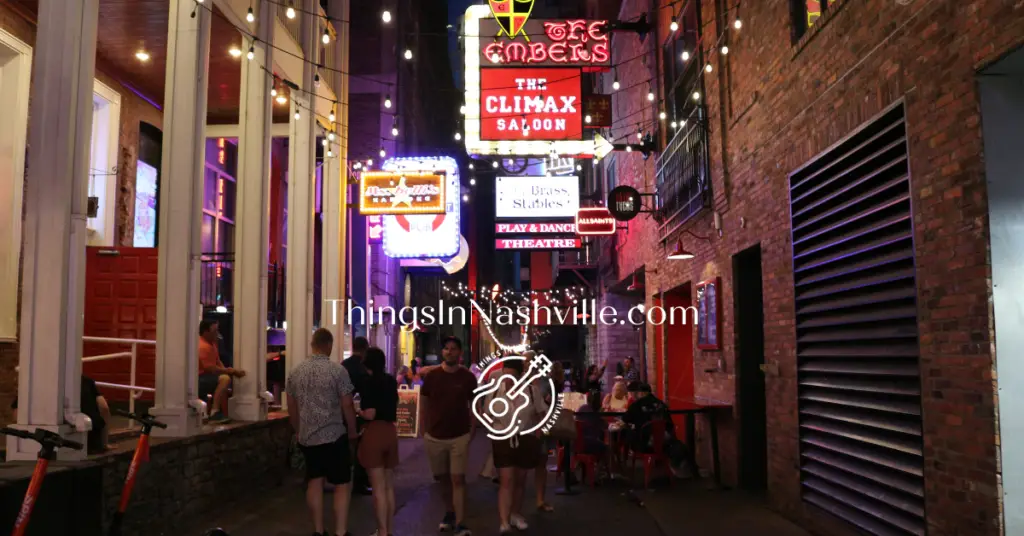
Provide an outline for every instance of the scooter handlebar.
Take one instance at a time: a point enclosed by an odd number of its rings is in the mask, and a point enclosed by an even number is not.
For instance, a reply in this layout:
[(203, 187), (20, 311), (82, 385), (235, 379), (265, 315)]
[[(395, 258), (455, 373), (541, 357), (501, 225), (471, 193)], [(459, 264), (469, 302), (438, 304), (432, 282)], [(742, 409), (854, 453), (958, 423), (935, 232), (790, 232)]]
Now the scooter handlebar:
[(162, 429), (166, 429), (167, 425), (147, 415), (140, 415), (112, 408), (110, 413), (136, 421), (144, 425), (154, 426)]
[(64, 438), (58, 434), (39, 428), (33, 433), (23, 430), (6, 427), (0, 429), (0, 434), (13, 436), (34, 441), (44, 446), (50, 446), (60, 448), (70, 448), (74, 450), (81, 450), (85, 448), (84, 445), (78, 442)]

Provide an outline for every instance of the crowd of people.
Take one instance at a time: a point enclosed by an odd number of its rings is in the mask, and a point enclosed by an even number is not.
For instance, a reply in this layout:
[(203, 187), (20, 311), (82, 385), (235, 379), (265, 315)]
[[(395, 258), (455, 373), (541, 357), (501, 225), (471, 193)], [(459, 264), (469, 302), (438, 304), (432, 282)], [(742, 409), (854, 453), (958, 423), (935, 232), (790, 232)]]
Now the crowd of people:
[[(464, 366), (462, 341), (452, 336), (443, 341), (440, 365), (404, 367), (395, 375), (388, 374), (384, 350), (370, 346), (364, 337), (354, 339), (352, 356), (340, 363), (330, 358), (334, 339), (329, 331), (322, 328), (313, 334), (310, 358), (293, 369), (286, 386), (289, 416), (305, 461), (307, 484), (306, 494), (316, 536), (324, 536), (324, 485), (332, 486), (336, 536), (348, 535), (348, 508), (353, 485), (372, 493), (378, 529), (373, 536), (392, 536), (395, 511), (394, 476), (399, 459), (396, 423), (399, 385), (420, 386), (419, 411), (425, 453), (436, 482), (440, 485), (445, 509), (438, 529), (459, 536), (472, 534), (466, 523), (467, 476), (470, 447), (482, 423), (475, 415), (488, 414), (486, 426), (491, 433), (490, 455), (482, 473), (498, 482), (498, 522), (501, 535), (529, 528), (524, 511), (526, 480), (534, 474), (537, 512), (546, 513), (555, 510), (545, 499), (549, 458), (556, 444), (542, 433), (520, 433), (538, 426), (562, 389), (582, 388), (587, 391), (587, 403), (575, 413), (581, 422), (583, 450), (608, 459), (609, 467), (621, 467), (625, 450), (648, 451), (654, 447), (651, 422), (664, 421), (666, 447), (676, 467), (685, 460), (685, 447), (677, 440), (667, 406), (651, 393), (650, 387), (640, 381), (631, 359), (625, 361), (608, 393), (601, 390), (603, 367), (591, 367), (575, 381), (567, 381), (561, 363), (554, 363), (551, 373), (552, 382), (522, 380), (537, 356), (532, 350), (482, 372)], [(496, 399), (515, 401), (516, 411), (486, 411)]]

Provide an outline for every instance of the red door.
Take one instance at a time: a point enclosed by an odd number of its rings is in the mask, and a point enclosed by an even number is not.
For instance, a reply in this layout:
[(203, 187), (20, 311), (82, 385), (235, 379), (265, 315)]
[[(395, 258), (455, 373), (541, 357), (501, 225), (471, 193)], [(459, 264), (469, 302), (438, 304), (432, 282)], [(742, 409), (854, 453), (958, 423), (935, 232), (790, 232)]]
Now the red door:
[[(84, 336), (126, 339), (156, 340), (157, 278), (158, 257), (156, 248), (106, 248), (88, 247), (87, 251)], [(130, 386), (131, 361), (128, 357), (83, 364), (83, 373), (97, 381)], [(135, 386), (155, 387), (155, 346), (139, 344), (137, 348), (136, 375)], [(131, 344), (87, 342), (83, 344), (83, 357), (97, 356), (131, 351)], [(128, 400), (128, 390), (100, 387), (104, 397), (111, 400)], [(146, 400), (152, 400), (150, 393), (141, 397)]]
[[(670, 320), (665, 323), (666, 337), (665, 346), (668, 389), (664, 400), (670, 408), (679, 406), (692, 400), (694, 393), (694, 372), (693, 315), (686, 311), (691, 305), (689, 283), (664, 295), (664, 308)], [(685, 416), (678, 415), (673, 417), (676, 426), (677, 436), (684, 441), (690, 441), (685, 435)]]

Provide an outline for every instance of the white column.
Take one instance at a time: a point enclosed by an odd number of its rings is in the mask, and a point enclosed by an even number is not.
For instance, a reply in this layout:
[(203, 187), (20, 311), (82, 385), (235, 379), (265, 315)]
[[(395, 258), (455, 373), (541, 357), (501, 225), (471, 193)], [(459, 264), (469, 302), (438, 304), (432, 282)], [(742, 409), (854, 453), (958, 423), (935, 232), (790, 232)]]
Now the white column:
[(267, 2), (258, 3), (256, 40), (253, 44), (255, 55), (253, 59), (241, 61), (240, 126), (236, 212), (234, 280), (234, 365), (247, 373), (246, 377), (233, 379), (233, 395), (229, 404), (229, 414), (233, 418), (245, 421), (265, 420), (268, 402), (260, 396), (266, 391), (266, 368), (268, 269), (269, 244), (270, 156), (272, 118), (270, 88), (272, 84), (267, 72), (273, 72), (271, 39), (273, 35), (275, 6)]
[[(288, 190), (288, 245), (286, 263), (286, 349), (287, 355), (286, 378), (291, 369), (304, 361), (308, 356), (308, 346), (313, 326), (312, 304), (313, 272), (312, 256), (313, 250), (313, 206), (315, 161), (315, 103), (307, 93), (293, 92), (290, 124)], [(301, 30), (301, 40), (306, 58), (314, 58), (317, 53), (317, 18), (304, 15)], [(300, 89), (311, 93), (315, 90), (313, 82), (315, 69), (308, 60), (304, 65)], [(306, 12), (316, 12), (318, 5), (315, 0), (304, 0), (303, 5)]]
[[(40, 427), (84, 443), (90, 424), (80, 412), (80, 389), (88, 178), (92, 113), (92, 100), (99, 0), (62, 1), (42, 0), (39, 4), (31, 98), (29, 163), (25, 200), (23, 287), (20, 334), (18, 427), (33, 430)], [(34, 459), (40, 446), (30, 441), (7, 438), (7, 460)], [(61, 459), (82, 459), (86, 451), (59, 450)]]
[(159, 217), (156, 382), (155, 407), (149, 412), (168, 424), (167, 430), (153, 429), (154, 435), (177, 437), (195, 434), (201, 426), (201, 416), (196, 409), (198, 363), (198, 325), (201, 317), (199, 263), (204, 180), (205, 138), (211, 13), (191, 0), (170, 0), (161, 182), (161, 208)]
[(349, 19), (349, 4), (347, 0), (330, 3), (328, 15), (335, 20), (334, 24), (340, 38), (332, 43), (336, 65), (327, 65), (332, 71), (332, 85), (337, 95), (335, 109), (336, 121), (328, 127), (335, 131), (335, 141), (331, 147), (334, 157), (325, 163), (323, 206), (324, 214), (322, 261), (322, 287), (324, 300), (320, 322), (331, 331), (335, 340), (335, 357), (340, 359), (346, 349), (347, 319), (346, 278), (347, 258), (347, 200), (348, 103), (348, 69), (350, 24)]

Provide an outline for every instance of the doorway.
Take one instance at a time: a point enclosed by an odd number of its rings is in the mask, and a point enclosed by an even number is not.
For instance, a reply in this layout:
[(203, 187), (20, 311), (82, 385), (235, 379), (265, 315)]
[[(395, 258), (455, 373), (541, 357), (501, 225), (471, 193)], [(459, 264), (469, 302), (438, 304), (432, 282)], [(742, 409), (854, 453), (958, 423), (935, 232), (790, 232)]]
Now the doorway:
[(1024, 317), (1021, 313), (1021, 300), (1024, 284), (1021, 274), (1024, 263), (1024, 238), (1019, 231), (1024, 224), (1024, 183), (1020, 179), (1024, 161), (1021, 141), (1024, 137), (1024, 49), (1019, 49), (980, 73), (979, 82), (990, 228), (993, 306), (995, 327), (996, 376), (998, 380), (998, 405), (1004, 523), (1006, 534), (1024, 534), (1024, 413), (1018, 411), (1024, 401), (1024, 362), (1019, 357), (1024, 349)]
[[(688, 313), (692, 304), (691, 284), (687, 283), (664, 293), (662, 299), (662, 305), (670, 318), (675, 311), (675, 320), (665, 322), (665, 338), (664, 347), (666, 367), (666, 394), (664, 401), (671, 407), (679, 407), (691, 403), (695, 394), (694, 375), (694, 347), (692, 315)], [(674, 415), (673, 419), (677, 433), (682, 441), (689, 443), (693, 439), (687, 436), (686, 415)]]
[(765, 379), (761, 367), (764, 363), (764, 340), (761, 248), (758, 244), (733, 256), (734, 302), (736, 317), (736, 345), (737, 399), (739, 423), (738, 443), (740, 468), (739, 473), (739, 484), (742, 489), (760, 493), (767, 489), (767, 440)]

